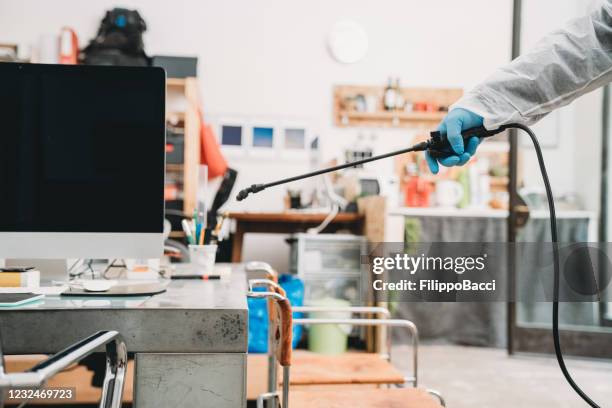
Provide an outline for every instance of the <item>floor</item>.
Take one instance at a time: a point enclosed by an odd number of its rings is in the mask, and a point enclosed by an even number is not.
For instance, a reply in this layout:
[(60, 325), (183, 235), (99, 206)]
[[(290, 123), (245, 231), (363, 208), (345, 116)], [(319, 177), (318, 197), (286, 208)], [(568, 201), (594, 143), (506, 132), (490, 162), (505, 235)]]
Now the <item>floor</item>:
[[(449, 408), (483, 408), (552, 407), (556, 408), (583, 407), (587, 406), (574, 393), (566, 382), (558, 368), (556, 360), (552, 356), (522, 355), (509, 357), (503, 349), (499, 349), (430, 344), (421, 346), (419, 352), (420, 382), (422, 386), (440, 391), (444, 397)], [(568, 359), (566, 363), (576, 382), (601, 406), (609, 406), (612, 399), (612, 362), (582, 359)], [(411, 365), (406, 357), (401, 362), (402, 356), (408, 356), (405, 346), (396, 346), (393, 353), (393, 362), (403, 369), (408, 369)]]
[[(448, 408), (533, 408), (581, 408), (586, 406), (571, 390), (560, 373), (556, 361), (552, 356), (524, 355), (508, 357), (504, 349), (500, 349), (434, 344), (421, 344), (419, 354), (420, 385), (440, 391), (445, 398)], [(576, 381), (602, 407), (611, 406), (612, 396), (612, 362), (581, 359), (568, 359), (567, 364)], [(408, 346), (395, 346), (393, 353), (393, 361), (396, 366), (403, 369), (408, 373), (410, 366)], [(74, 406), (73, 408), (89, 408), (90, 406)], [(44, 408), (36, 406), (32, 408)]]

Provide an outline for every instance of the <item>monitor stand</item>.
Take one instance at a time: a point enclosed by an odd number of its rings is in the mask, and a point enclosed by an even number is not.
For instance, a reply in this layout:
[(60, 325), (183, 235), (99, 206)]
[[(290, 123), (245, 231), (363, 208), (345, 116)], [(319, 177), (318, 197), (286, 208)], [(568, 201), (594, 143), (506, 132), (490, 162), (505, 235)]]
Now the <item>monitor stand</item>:
[(46, 286), (51, 284), (52, 281), (66, 281), (69, 279), (68, 272), (69, 265), (67, 259), (6, 259), (5, 262), (6, 267), (23, 267), (32, 266), (40, 271), (41, 284)]

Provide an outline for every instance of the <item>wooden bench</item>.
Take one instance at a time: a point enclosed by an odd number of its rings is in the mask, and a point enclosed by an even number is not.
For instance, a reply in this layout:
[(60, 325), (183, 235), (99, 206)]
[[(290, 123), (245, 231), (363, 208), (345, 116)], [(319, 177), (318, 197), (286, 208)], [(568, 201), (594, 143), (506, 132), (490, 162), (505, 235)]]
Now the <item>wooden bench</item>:
[[(369, 384), (373, 385), (390, 384), (403, 384), (405, 379), (403, 374), (378, 354), (355, 352), (350, 352), (335, 356), (327, 356), (300, 350), (294, 352), (292, 360), (292, 371), (290, 381), (290, 386), (330, 385)], [(253, 400), (260, 394), (266, 392), (267, 382), (267, 367), (268, 363), (266, 354), (249, 354), (247, 362), (247, 393), (248, 399)], [(279, 377), (279, 385), (282, 380), (282, 376)]]
[(427, 391), (420, 388), (396, 388), (394, 389), (378, 389), (374, 391), (366, 389), (354, 389), (344, 392), (336, 390), (311, 392), (311, 391), (292, 390), (289, 397), (290, 405), (291, 408), (344, 408), (348, 407), (353, 408), (441, 408), (440, 403), (431, 395)]

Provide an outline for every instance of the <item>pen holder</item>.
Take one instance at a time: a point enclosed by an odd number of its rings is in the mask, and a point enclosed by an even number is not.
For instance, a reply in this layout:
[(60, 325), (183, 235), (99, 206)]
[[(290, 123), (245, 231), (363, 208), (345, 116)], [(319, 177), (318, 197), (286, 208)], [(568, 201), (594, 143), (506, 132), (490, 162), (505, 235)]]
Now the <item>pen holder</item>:
[(195, 273), (209, 275), (213, 272), (215, 263), (217, 248), (217, 244), (211, 244), (209, 245), (189, 245), (190, 261)]

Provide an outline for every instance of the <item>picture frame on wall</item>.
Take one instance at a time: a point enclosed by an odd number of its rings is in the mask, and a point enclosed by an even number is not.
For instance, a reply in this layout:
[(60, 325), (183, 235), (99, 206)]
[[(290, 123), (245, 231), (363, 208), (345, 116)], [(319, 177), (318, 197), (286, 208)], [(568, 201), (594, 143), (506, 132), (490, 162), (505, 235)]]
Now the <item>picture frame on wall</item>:
[(311, 149), (313, 139), (308, 120), (279, 118), (251, 118), (238, 115), (208, 115), (207, 120), (216, 130), (217, 138), (223, 152), (230, 157), (242, 157), (246, 156), (259, 157), (275, 157), (279, 159), (306, 159)]
[(247, 128), (248, 130), (248, 153), (250, 156), (263, 157), (275, 157), (278, 155), (279, 141), (279, 129), (275, 120), (268, 120), (258, 119), (249, 121)]
[(230, 156), (244, 156), (246, 153), (246, 147), (248, 134), (248, 130), (244, 120), (236, 116), (229, 116), (225, 117), (221, 117), (216, 120), (214, 119), (209, 119), (216, 129), (217, 138), (222, 151)]
[(283, 156), (289, 158), (304, 158), (308, 157), (312, 140), (312, 135), (307, 120), (292, 120), (284, 119), (280, 125), (280, 142)]

